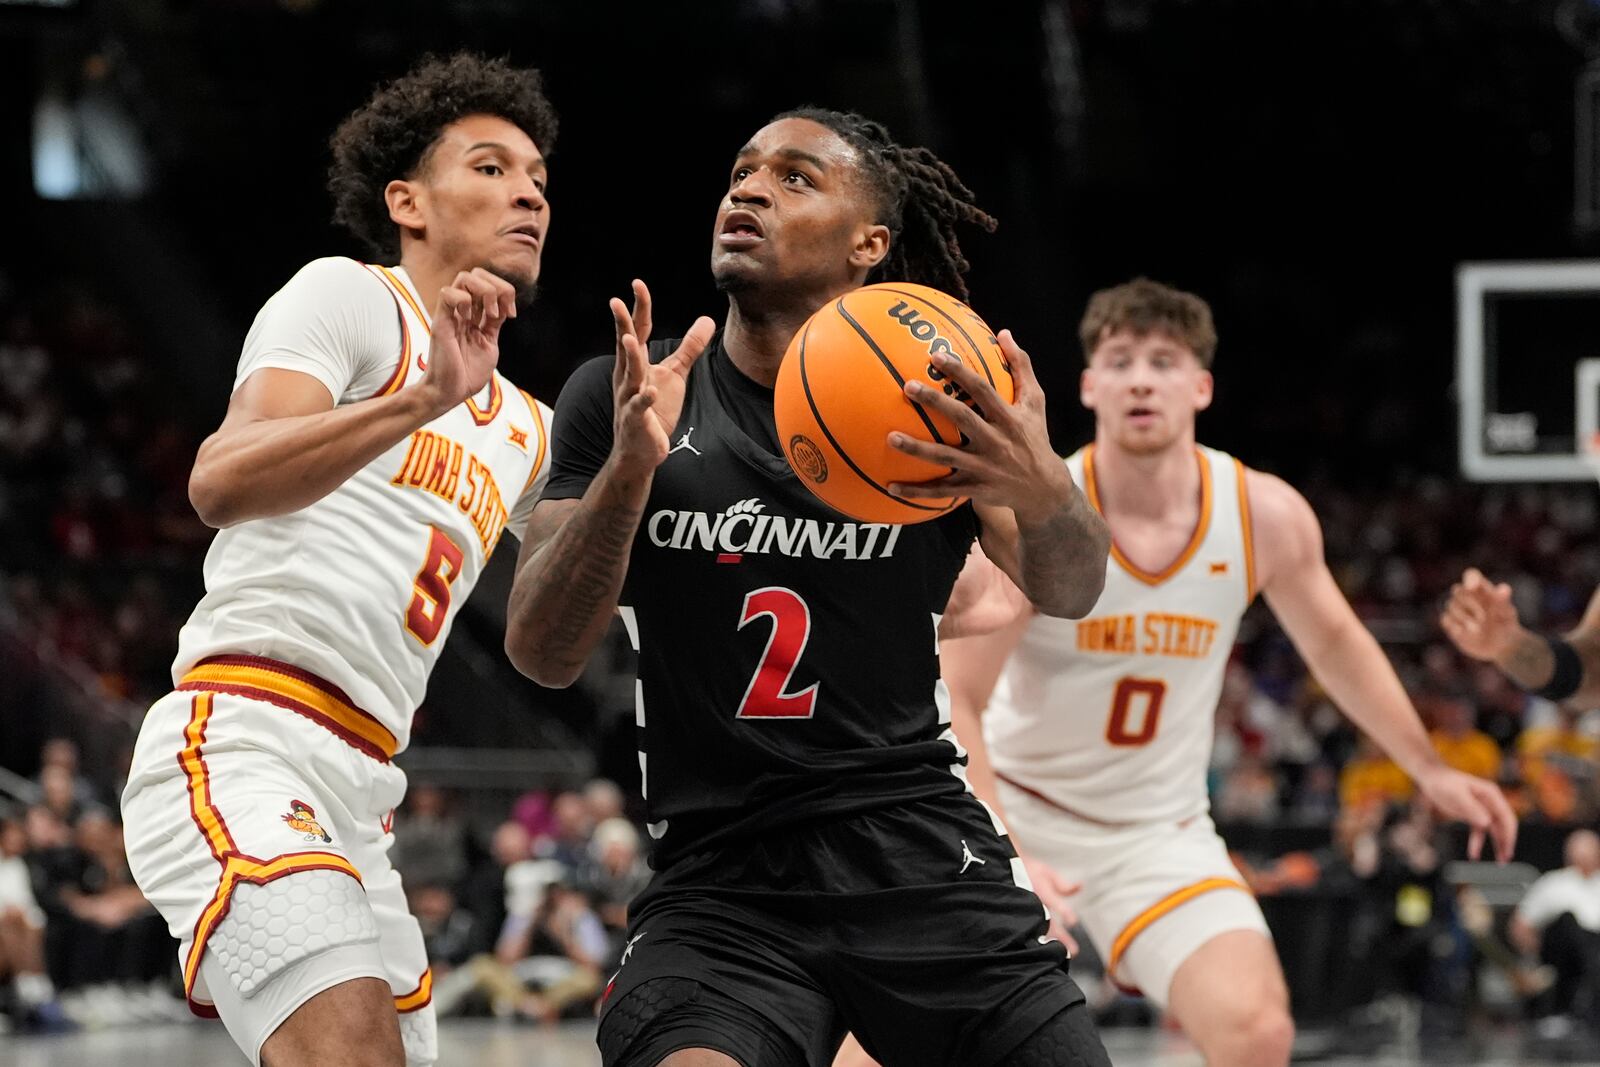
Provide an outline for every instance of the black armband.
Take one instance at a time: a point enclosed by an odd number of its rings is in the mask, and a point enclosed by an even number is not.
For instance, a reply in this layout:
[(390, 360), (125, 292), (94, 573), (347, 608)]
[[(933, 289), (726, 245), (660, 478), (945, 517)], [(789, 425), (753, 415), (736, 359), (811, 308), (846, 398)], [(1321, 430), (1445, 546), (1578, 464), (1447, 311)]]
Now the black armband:
[(1541, 635), (1551, 651), (1554, 662), (1554, 671), (1551, 679), (1544, 687), (1532, 691), (1536, 695), (1555, 702), (1563, 701), (1574, 694), (1580, 686), (1583, 676), (1583, 666), (1577, 651), (1566, 641), (1558, 637)]

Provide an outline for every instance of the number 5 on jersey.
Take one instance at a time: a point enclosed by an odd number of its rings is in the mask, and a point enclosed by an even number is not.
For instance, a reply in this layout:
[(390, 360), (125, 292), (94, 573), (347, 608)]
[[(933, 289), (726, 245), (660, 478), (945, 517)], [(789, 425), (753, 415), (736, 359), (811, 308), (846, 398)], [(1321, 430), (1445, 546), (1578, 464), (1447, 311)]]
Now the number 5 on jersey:
[(737, 714), (737, 718), (812, 718), (819, 684), (815, 683), (798, 693), (786, 692), (799, 659), (808, 641), (810, 625), (809, 607), (797, 593), (785, 587), (767, 587), (747, 593), (743, 604), (738, 630), (764, 616), (772, 619), (772, 630), (756, 671), (749, 684)]
[(432, 528), (432, 533), (423, 564), (414, 582), (414, 593), (405, 615), (405, 628), (425, 646), (431, 645), (437, 638), (448, 615), (452, 586), (462, 568), (464, 557), (462, 549), (438, 528)]

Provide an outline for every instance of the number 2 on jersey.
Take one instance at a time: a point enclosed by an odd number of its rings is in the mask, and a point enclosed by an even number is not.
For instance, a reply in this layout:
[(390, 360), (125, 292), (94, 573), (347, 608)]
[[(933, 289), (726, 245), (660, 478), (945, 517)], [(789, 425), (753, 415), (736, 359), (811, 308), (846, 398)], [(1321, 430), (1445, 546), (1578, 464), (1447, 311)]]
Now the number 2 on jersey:
[[(1156, 735), (1160, 713), (1167, 687), (1163, 680), (1125, 677), (1118, 681), (1114, 694), (1109, 722), (1106, 731), (1106, 739), (1110, 744), (1121, 747), (1138, 747), (1150, 743)], [(1130, 729), (1130, 719), (1134, 719), (1136, 703), (1142, 713), (1137, 717), (1138, 729)]]
[(431, 645), (437, 638), (448, 615), (452, 586), (460, 572), (464, 559), (463, 550), (438, 528), (434, 527), (425, 558), (414, 582), (414, 594), (405, 615), (405, 627), (425, 646)]
[(809, 718), (813, 715), (819, 683), (815, 683), (798, 693), (786, 693), (795, 667), (807, 644), (810, 627), (809, 607), (797, 593), (784, 587), (766, 587), (748, 593), (744, 599), (738, 630), (764, 616), (772, 618), (772, 631), (755, 674), (748, 686), (738, 712), (737, 718)]

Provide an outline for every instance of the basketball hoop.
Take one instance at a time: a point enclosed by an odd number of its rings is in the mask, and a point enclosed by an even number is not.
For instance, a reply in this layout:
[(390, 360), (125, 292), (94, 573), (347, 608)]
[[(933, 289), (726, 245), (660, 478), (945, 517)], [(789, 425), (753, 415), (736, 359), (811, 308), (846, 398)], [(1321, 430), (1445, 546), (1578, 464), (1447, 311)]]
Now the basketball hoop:
[(1596, 478), (1600, 481), (1600, 432), (1590, 432), (1585, 439), (1579, 453), (1580, 458)]

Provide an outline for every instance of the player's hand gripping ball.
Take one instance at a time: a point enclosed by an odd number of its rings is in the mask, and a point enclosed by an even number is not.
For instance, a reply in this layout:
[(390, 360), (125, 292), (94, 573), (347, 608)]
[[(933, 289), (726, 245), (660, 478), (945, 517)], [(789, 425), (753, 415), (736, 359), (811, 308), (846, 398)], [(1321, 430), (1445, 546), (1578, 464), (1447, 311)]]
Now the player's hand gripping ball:
[(889, 493), (888, 484), (927, 481), (947, 475), (950, 469), (896, 451), (886, 441), (895, 429), (910, 437), (959, 448), (964, 442), (958, 428), (940, 412), (912, 401), (904, 394), (905, 383), (916, 378), (973, 407), (972, 398), (932, 365), (932, 355), (943, 351), (982, 374), (1006, 404), (1014, 401), (1014, 379), (993, 333), (977, 314), (957, 299), (931, 288), (907, 283), (883, 283), (862, 287), (822, 307), (802, 326), (789, 346), (776, 382), (775, 411), (778, 436), (790, 465), (813, 493), (835, 509), (862, 522), (913, 523), (931, 520), (963, 504), (965, 497), (906, 501)]

